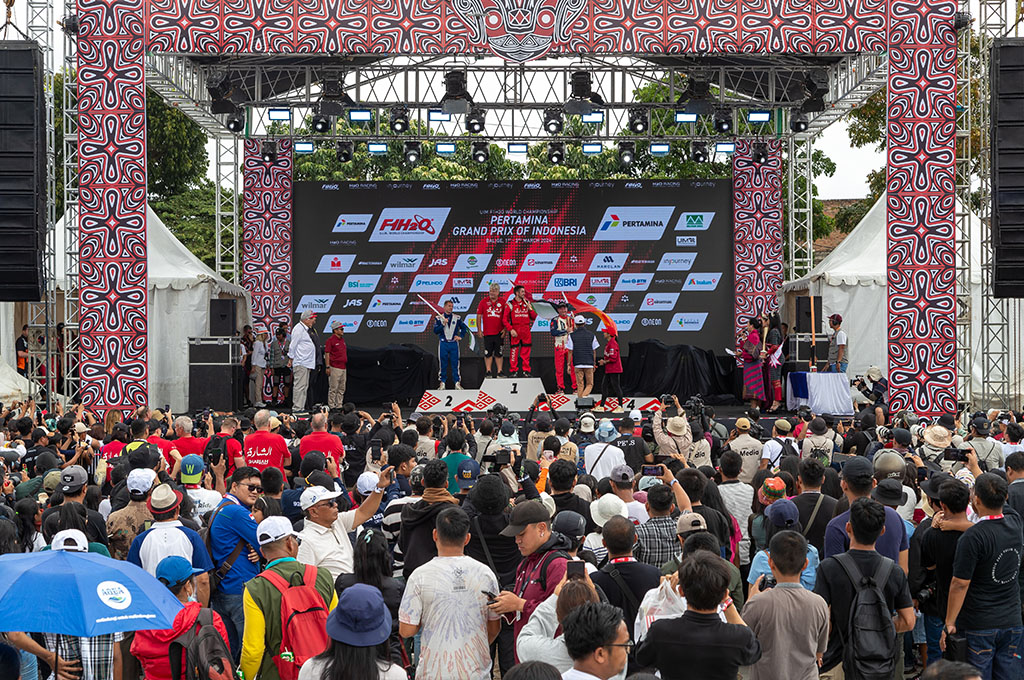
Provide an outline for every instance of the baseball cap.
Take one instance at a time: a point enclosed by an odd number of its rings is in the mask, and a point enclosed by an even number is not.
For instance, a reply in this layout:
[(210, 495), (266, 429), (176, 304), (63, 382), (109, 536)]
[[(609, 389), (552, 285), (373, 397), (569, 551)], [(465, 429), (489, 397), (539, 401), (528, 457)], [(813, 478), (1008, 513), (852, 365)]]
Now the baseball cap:
[(202, 569), (197, 569), (193, 567), (190, 561), (179, 555), (170, 555), (162, 559), (158, 564), (154, 576), (170, 589), (181, 584), (196, 574), (204, 573)]
[(735, 428), (740, 431), (748, 431), (751, 426), (749, 419), (742, 417), (735, 420)]
[(509, 537), (514, 537), (526, 529), (528, 525), (541, 522), (550, 522), (550, 516), (548, 511), (544, 506), (542, 502), (538, 500), (531, 500), (517, 504), (514, 508), (510, 517), (509, 524), (499, 534)]
[(80, 434), (84, 433), (89, 432), (89, 427), (84, 423), (79, 421), (74, 424), (74, 430), (76, 434)]
[(642, 476), (638, 483), (638, 490), (642, 492), (663, 483), (660, 478), (652, 476)]
[(300, 496), (300, 508), (304, 512), (314, 505), (325, 500), (337, 498), (341, 495), (340, 491), (329, 490), (320, 486), (311, 486), (304, 490)]
[(54, 535), (51, 545), (51, 550), (59, 550), (77, 552), (88, 552), (88, 539), (82, 531), (75, 529), (67, 529), (61, 531)]
[(409, 478), (410, 485), (415, 486), (422, 486), (423, 482), (423, 476), (425, 468), (425, 464), (418, 464), (410, 471)]
[(799, 520), (799, 511), (795, 505), (790, 499), (782, 498), (769, 505), (764, 512), (766, 517), (775, 527), (786, 529), (791, 528), (797, 524)]
[(55, 491), (61, 483), (61, 471), (57, 470), (49, 470), (43, 478), (43, 489), (50, 493)]
[(182, 458), (180, 466), (181, 478), (182, 484), (200, 484), (205, 466), (202, 457), (196, 454), (190, 454)]
[(980, 435), (987, 436), (990, 431), (990, 421), (986, 418), (980, 417), (982, 418), (975, 418), (972, 422), (972, 426)]
[(843, 317), (839, 314), (833, 314), (829, 316), (829, 321), (832, 323), (842, 323), (843, 319)]
[(552, 524), (552, 530), (574, 539), (579, 539), (586, 535), (586, 523), (584, 517), (578, 513), (570, 510), (563, 510), (556, 515)]
[(456, 480), (460, 490), (465, 491), (473, 487), (479, 475), (480, 469), (479, 463), (472, 459), (466, 459), (459, 463), (456, 472)]
[(592, 414), (586, 413), (579, 418), (579, 428), (582, 433), (590, 433), (594, 432), (596, 424), (596, 419)]
[(705, 518), (701, 515), (695, 512), (684, 512), (679, 516), (676, 526), (676, 531), (677, 535), (682, 535), (697, 531), (707, 531), (707, 526)]
[(74, 494), (81, 490), (88, 482), (88, 474), (82, 466), (74, 465), (62, 470), (60, 478), (60, 483), (59, 488), (65, 494)]
[(585, 324), (586, 320), (584, 316), (580, 315), (576, 315), (574, 318), (575, 323), (578, 324)]
[(909, 446), (912, 442), (912, 435), (909, 430), (902, 428), (895, 428), (892, 432), (895, 443), (901, 446)]
[(866, 480), (872, 477), (874, 472), (871, 462), (866, 458), (861, 456), (857, 456), (848, 460), (842, 468), (841, 475), (842, 479), (857, 479)]
[(140, 500), (146, 496), (152, 488), (153, 484), (156, 479), (156, 472), (150, 469), (136, 469), (129, 472), (126, 481), (127, 488), (131, 496)]
[(787, 433), (791, 431), (792, 427), (791, 423), (785, 419), (777, 419), (774, 424), (774, 428), (778, 431), (783, 433)]
[(610, 478), (613, 482), (624, 483), (632, 483), (634, 475), (632, 469), (626, 465), (620, 465), (613, 468), (610, 474)]
[(173, 488), (168, 484), (164, 483), (159, 485), (155, 488), (147, 501), (147, 506), (152, 513), (164, 513), (169, 512), (178, 506), (183, 499), (183, 494)]
[(270, 516), (260, 522), (257, 528), (257, 537), (259, 545), (262, 546), (282, 539), (288, 536), (297, 536), (290, 521), (285, 516)]
[(356, 488), (359, 494), (366, 496), (374, 492), (379, 482), (379, 475), (371, 471), (365, 471), (358, 476), (356, 483)]
[(300, 475), (304, 478), (308, 477), (313, 471), (322, 471), (326, 469), (326, 457), (324, 453), (317, 451), (310, 451), (302, 457), (300, 465)]

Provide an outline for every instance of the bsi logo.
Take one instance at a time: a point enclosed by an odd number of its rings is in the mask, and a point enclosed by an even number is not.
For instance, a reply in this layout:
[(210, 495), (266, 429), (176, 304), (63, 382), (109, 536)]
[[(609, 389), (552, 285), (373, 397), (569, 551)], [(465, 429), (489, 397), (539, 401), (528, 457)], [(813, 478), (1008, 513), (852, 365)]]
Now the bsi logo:
[(381, 275), (349, 275), (344, 282), (342, 290), (348, 292), (373, 292), (376, 288)]

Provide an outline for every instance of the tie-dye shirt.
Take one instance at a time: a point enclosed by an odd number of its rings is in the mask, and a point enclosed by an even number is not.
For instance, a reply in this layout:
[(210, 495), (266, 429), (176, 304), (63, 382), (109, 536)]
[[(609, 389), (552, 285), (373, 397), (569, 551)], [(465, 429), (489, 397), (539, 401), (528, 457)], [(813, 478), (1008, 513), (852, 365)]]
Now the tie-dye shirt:
[(470, 557), (436, 557), (418, 568), (411, 574), (405, 589), (399, 612), (399, 622), (421, 626), (421, 658), (417, 668), (416, 678), (455, 680), (489, 680), (491, 676), (487, 621), (500, 618), (487, 608), (487, 596), (481, 591), (500, 592), (496, 577), (486, 566)]

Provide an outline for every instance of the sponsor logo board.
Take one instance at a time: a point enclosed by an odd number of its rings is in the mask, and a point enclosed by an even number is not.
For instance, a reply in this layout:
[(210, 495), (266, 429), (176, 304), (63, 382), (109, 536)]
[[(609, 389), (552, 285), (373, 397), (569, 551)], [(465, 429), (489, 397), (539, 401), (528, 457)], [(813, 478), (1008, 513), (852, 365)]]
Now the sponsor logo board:
[(371, 293), (375, 291), (380, 279), (380, 275), (348, 275), (342, 287), (342, 292), (354, 292)]
[(444, 226), (450, 211), (449, 207), (432, 207), (430, 208), (385, 208), (375, 223), (369, 242), (432, 242), (436, 241)]
[(669, 311), (673, 309), (679, 297), (679, 293), (648, 293), (641, 304), (642, 311)]
[(384, 268), (384, 272), (413, 271), (418, 270), (424, 258), (423, 254), (392, 254)]
[(614, 289), (616, 291), (645, 291), (649, 286), (654, 274), (642, 273), (621, 274), (617, 280)]
[(333, 315), (328, 318), (325, 328), (332, 328), (335, 322), (340, 322), (343, 327), (346, 334), (358, 331), (363, 319), (363, 315)]
[(692, 266), (698, 254), (697, 253), (664, 253), (658, 265), (658, 271), (688, 271)]
[(338, 215), (335, 223), (332, 229), (332, 233), (364, 233), (369, 226), (373, 218), (373, 214), (351, 214), (343, 213)]
[(417, 293), (430, 292), (439, 292), (443, 291), (448, 279), (448, 275), (417, 275), (414, 280), (412, 285), (411, 292)]
[(324, 313), (330, 310), (334, 303), (336, 295), (303, 295), (296, 308), (296, 313), (307, 311), (318, 313)]
[(419, 333), (425, 331), (433, 316), (430, 314), (399, 314), (392, 326), (392, 332), (397, 333)]
[(370, 304), (367, 311), (373, 313), (399, 312), (405, 302), (407, 295), (375, 295), (371, 300)]
[(655, 241), (661, 238), (668, 225), (675, 206), (613, 206), (607, 208), (600, 222), (594, 239), (598, 241)]
[(683, 291), (714, 291), (720, 281), (722, 276), (722, 272), (707, 272), (705, 273), (692, 273), (688, 275), (683, 287)]
[(551, 275), (546, 290), (551, 291), (577, 291), (582, 285), (586, 274), (559, 274)]
[(491, 254), (461, 254), (456, 260), (453, 270), (455, 272), (481, 272), (486, 271), (492, 258)]
[(520, 271), (525, 272), (532, 272), (553, 271), (558, 263), (560, 257), (560, 253), (539, 253), (535, 254), (528, 254), (524, 259)]
[(716, 212), (683, 212), (680, 216), (675, 226), (674, 231), (701, 231), (708, 230), (715, 216)]
[(596, 253), (590, 264), (589, 271), (621, 271), (626, 263), (628, 257), (628, 253)]
[(678, 313), (674, 315), (669, 323), (668, 330), (673, 332), (690, 331), (698, 331), (702, 329), (709, 313), (701, 313)]

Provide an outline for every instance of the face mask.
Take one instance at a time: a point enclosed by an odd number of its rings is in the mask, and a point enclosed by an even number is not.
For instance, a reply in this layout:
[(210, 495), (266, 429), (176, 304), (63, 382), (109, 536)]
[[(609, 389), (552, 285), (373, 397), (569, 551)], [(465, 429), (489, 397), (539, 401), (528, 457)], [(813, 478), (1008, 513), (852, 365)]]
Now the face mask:
[(191, 602), (198, 602), (195, 592), (194, 592), (189, 596), (188, 601)]

